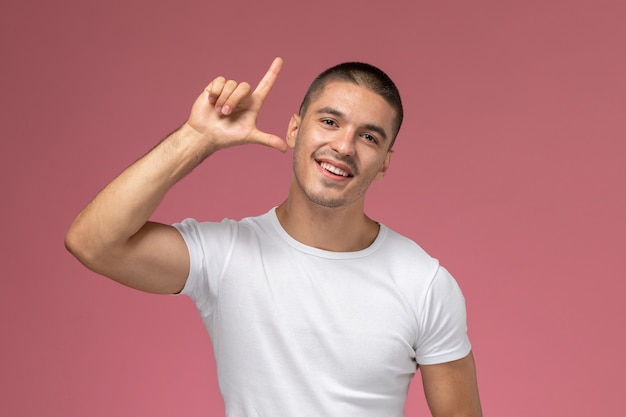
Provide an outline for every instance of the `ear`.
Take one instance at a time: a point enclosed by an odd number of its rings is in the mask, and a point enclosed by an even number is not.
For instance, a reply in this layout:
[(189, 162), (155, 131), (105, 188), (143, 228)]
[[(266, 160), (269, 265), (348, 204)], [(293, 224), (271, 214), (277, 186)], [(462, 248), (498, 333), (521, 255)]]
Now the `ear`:
[(290, 119), (286, 136), (286, 141), (289, 147), (294, 148), (297, 136), (298, 130), (301, 122), (301, 118), (298, 114), (293, 114)]
[(377, 180), (381, 180), (385, 176), (390, 164), (391, 157), (393, 152), (393, 150), (389, 150), (386, 155), (382, 165), (380, 169), (375, 178)]

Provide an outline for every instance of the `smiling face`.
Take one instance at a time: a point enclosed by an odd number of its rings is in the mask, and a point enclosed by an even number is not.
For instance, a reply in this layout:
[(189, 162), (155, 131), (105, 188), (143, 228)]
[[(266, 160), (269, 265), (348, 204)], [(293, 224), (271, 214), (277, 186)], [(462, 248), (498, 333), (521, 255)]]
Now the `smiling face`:
[(305, 114), (292, 116), (287, 135), (287, 142), (294, 150), (293, 170), (294, 174), (289, 197), (304, 197), (304, 201), (327, 207), (342, 207), (356, 204), (362, 208), (366, 191), (373, 180), (383, 178), (389, 164), (391, 153), (389, 149), (394, 131), (395, 111), (382, 97), (365, 87), (348, 82), (330, 82), (314, 99), (308, 106)]

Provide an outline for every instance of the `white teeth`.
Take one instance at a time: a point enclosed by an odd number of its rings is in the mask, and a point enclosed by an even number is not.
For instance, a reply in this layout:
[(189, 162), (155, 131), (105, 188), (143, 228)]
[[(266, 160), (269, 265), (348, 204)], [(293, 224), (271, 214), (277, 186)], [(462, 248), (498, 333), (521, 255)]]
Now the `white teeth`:
[(344, 177), (348, 177), (349, 175), (347, 172), (325, 162), (320, 162), (320, 166), (326, 170), (334, 174), (339, 175)]

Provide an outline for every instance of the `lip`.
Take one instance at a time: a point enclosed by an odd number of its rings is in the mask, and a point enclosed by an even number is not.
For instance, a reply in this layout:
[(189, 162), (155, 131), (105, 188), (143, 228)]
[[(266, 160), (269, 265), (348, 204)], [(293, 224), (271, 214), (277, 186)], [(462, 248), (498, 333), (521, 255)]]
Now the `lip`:
[[(341, 181), (342, 180), (348, 180), (354, 176), (354, 170), (348, 165), (344, 163), (339, 162), (333, 159), (325, 158), (316, 158), (315, 161), (319, 169), (326, 177)], [(347, 173), (349, 175), (345, 177), (334, 174), (325, 169), (321, 166), (322, 162), (333, 166)]]

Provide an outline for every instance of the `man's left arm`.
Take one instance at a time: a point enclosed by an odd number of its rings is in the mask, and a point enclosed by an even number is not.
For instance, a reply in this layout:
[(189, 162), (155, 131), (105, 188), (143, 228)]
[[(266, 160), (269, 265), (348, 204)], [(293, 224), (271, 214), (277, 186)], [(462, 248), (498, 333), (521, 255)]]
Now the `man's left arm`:
[(433, 417), (482, 417), (482, 413), (477, 384), (475, 364), (471, 351), (467, 356), (459, 360), (433, 365), (420, 365), (423, 384), (426, 399)]

